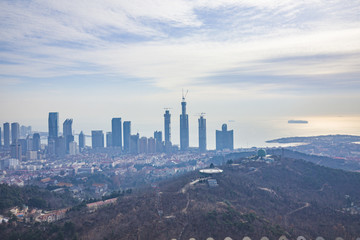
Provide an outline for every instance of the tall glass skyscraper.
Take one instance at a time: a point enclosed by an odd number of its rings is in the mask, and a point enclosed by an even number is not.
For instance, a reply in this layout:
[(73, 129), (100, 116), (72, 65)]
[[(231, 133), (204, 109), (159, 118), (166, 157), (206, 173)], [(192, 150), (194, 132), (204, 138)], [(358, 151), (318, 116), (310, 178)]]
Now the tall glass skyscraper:
[(4, 134), (3, 132), (4, 138), (4, 149), (9, 149), (10, 147), (10, 124), (7, 122), (3, 124), (3, 128)]
[(40, 135), (39, 133), (35, 133), (33, 134), (32, 149), (34, 151), (39, 151), (41, 147), (41, 142)]
[(198, 118), (199, 130), (199, 151), (202, 152), (206, 151), (206, 119), (202, 116), (200, 116), (199, 120)]
[(84, 149), (85, 147), (85, 136), (82, 130), (79, 135), (79, 146), (80, 150)]
[(116, 147), (120, 149), (121, 151), (122, 145), (122, 129), (121, 118), (113, 118), (112, 121), (112, 143), (113, 147)]
[(71, 119), (66, 119), (63, 124), (63, 135), (65, 139), (65, 142), (66, 152), (69, 153), (69, 146), (70, 142), (74, 141), (74, 137), (72, 133), (72, 126), (73, 120)]
[(182, 108), (182, 113), (180, 116), (180, 149), (181, 151), (185, 151), (188, 149), (189, 145), (189, 129), (188, 118), (188, 114), (186, 114), (186, 106), (185, 97), (183, 97), (182, 100), (181, 104)]
[(92, 147), (93, 149), (100, 148), (104, 148), (104, 135), (102, 130), (93, 130), (92, 133)]
[(166, 110), (164, 116), (164, 124), (165, 142), (165, 149), (168, 153), (170, 151), (171, 147), (171, 115), (169, 111), (170, 110)]
[(11, 123), (11, 131), (12, 143), (16, 143), (17, 141), (20, 137), (20, 127), (19, 123), (15, 122), (13, 123)]
[(58, 122), (59, 116), (58, 112), (51, 112), (49, 113), (48, 124), (48, 140), (56, 140), (58, 136)]
[(129, 153), (130, 151), (130, 144), (131, 128), (131, 122), (129, 121), (124, 121), (123, 124), (123, 130), (124, 146), (124, 152)]

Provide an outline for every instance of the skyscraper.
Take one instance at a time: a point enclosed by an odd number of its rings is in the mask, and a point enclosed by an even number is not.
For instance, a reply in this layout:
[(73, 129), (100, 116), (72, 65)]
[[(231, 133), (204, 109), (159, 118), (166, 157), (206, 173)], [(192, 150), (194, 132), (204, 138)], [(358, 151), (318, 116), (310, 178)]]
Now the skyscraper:
[(124, 148), (124, 152), (129, 153), (130, 151), (130, 144), (131, 128), (131, 122), (129, 121), (124, 121), (123, 124), (123, 132)]
[(122, 145), (122, 131), (121, 118), (113, 118), (112, 121), (112, 141), (113, 147), (116, 147), (120, 149), (121, 151)]
[(233, 130), (228, 131), (227, 128), (227, 124), (223, 124), (222, 127), (222, 131), (216, 130), (216, 150), (222, 150), (226, 149), (233, 150)]
[(10, 152), (11, 159), (12, 158), (17, 159), (21, 161), (22, 159), (22, 155), (21, 144), (19, 143), (15, 140), (15, 143), (12, 143), (10, 149), (11, 147)]
[(141, 137), (139, 140), (139, 153), (147, 153), (148, 151), (148, 139), (145, 137)]
[(106, 135), (106, 147), (108, 148), (112, 147), (112, 132), (107, 132)]
[(85, 147), (85, 136), (83, 132), (81, 131), (79, 135), (79, 146), (80, 150), (84, 149)]
[(170, 110), (166, 110), (164, 116), (164, 124), (165, 142), (165, 148), (166, 152), (170, 152), (171, 150), (172, 143), (171, 142), (171, 115), (169, 111)]
[(64, 157), (66, 154), (66, 144), (65, 137), (61, 136), (60, 136), (56, 138), (55, 143), (55, 153), (57, 157)]
[(20, 137), (20, 127), (19, 123), (15, 122), (13, 123), (11, 123), (11, 131), (12, 143), (16, 143), (16, 142)]
[(162, 134), (162, 132), (160, 131), (156, 131), (154, 132), (154, 136), (156, 147), (156, 152), (163, 152)]
[(156, 151), (156, 140), (154, 138), (150, 137), (149, 139), (148, 137), (148, 141), (147, 144), (148, 144), (147, 149), (147, 153), (155, 153)]
[(7, 149), (7, 151), (10, 147), (10, 124), (7, 122), (3, 124), (3, 128), (4, 134), (3, 132), (4, 138), (4, 149)]
[(199, 120), (198, 118), (199, 130), (199, 151), (202, 152), (206, 151), (206, 119), (202, 116), (200, 116)]
[(92, 147), (93, 149), (100, 148), (104, 148), (104, 135), (102, 130), (93, 130), (92, 133)]
[(48, 141), (51, 140), (56, 140), (58, 136), (58, 120), (59, 116), (58, 112), (51, 112), (49, 113), (48, 122)]
[(2, 147), (2, 135), (1, 126), (0, 129), (0, 150)]
[(40, 134), (38, 133), (34, 133), (33, 136), (33, 140), (32, 144), (33, 142), (32, 150), (35, 151), (39, 151), (41, 147)]
[(69, 153), (69, 143), (73, 141), (74, 141), (74, 137), (72, 133), (72, 126), (73, 120), (71, 119), (66, 119), (63, 124), (63, 135), (65, 139), (66, 154), (67, 153)]
[(138, 133), (135, 135), (131, 135), (130, 138), (130, 153), (134, 154), (138, 154), (139, 152), (139, 135)]
[(180, 116), (180, 149), (181, 151), (185, 151), (188, 149), (189, 145), (189, 129), (188, 118), (188, 114), (186, 114), (186, 105), (185, 98), (183, 95), (181, 104), (182, 108), (182, 113)]

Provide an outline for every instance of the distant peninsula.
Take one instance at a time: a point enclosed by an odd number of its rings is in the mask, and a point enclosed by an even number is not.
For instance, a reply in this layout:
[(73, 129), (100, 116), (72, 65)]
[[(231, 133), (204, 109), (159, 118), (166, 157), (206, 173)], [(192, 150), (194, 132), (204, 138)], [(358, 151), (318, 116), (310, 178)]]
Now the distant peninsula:
[(291, 124), (308, 124), (308, 121), (304, 120), (288, 120), (288, 123)]
[(322, 135), (320, 136), (299, 137), (291, 137), (281, 138), (265, 141), (268, 143), (297, 143), (301, 142), (308, 143), (313, 143), (322, 142), (335, 143), (339, 142), (344, 143), (348, 143), (359, 142), (360, 140), (360, 136), (348, 135)]

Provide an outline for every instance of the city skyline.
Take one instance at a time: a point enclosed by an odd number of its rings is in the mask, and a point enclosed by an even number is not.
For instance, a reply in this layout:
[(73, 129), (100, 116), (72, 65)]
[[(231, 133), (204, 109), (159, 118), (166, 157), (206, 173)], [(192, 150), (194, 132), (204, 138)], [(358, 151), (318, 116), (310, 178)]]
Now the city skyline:
[[(214, 132), (224, 122), (235, 131), (235, 147), (258, 145), (260, 140), (294, 134), (307, 135), (341, 133), (339, 126), (348, 122), (352, 127), (344, 127), (342, 133), (359, 134), (359, 122), (360, 86), (359, 76), (360, 52), (360, 3), (353, 1), (340, 1), (308, 0), (299, 2), (287, 1), (268, 2), (264, 1), (190, 1), (180, 0), (161, 2), (147, 0), (127, 2), (112, 1), (85, 3), (64, 0), (60, 2), (19, 1), (1, 1), (0, 52), (0, 122), (17, 122), (31, 126), (38, 131), (46, 131), (46, 117), (48, 112), (55, 111), (61, 113), (61, 122), (68, 118), (75, 119), (73, 127), (77, 132), (84, 130), (89, 136), (91, 129), (103, 129), (105, 133), (110, 131), (108, 121), (116, 115), (133, 122), (133, 131), (151, 137), (154, 130), (163, 130), (161, 118), (164, 108), (172, 108), (172, 139), (174, 144), (179, 144), (179, 122), (175, 121), (182, 111), (178, 106), (182, 88), (189, 89), (188, 101), (189, 131), (196, 132), (197, 118), (193, 116), (204, 111), (207, 115), (208, 145), (210, 149), (215, 147)], [(311, 131), (290, 130), (286, 124), (289, 119), (310, 119)], [(196, 134), (190, 134), (189, 146), (197, 146)], [(333, 127), (326, 132), (318, 123)], [(263, 136), (255, 136), (260, 131)]]

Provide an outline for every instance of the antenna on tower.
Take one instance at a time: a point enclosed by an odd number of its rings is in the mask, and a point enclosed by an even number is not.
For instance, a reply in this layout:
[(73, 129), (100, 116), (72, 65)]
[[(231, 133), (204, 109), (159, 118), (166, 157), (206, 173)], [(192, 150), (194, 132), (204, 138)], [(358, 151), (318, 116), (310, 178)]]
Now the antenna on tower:
[(185, 99), (188, 93), (188, 91), (187, 89), (185, 95), (184, 93), (184, 89), (182, 89), (182, 100), (185, 101)]

